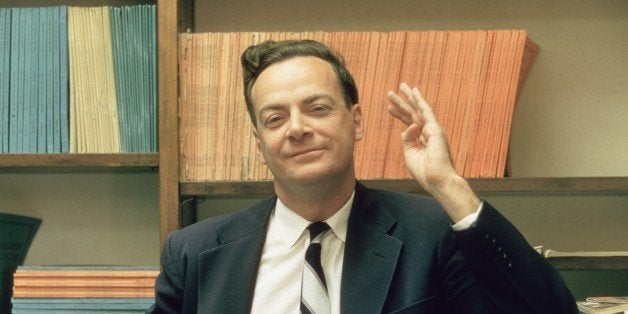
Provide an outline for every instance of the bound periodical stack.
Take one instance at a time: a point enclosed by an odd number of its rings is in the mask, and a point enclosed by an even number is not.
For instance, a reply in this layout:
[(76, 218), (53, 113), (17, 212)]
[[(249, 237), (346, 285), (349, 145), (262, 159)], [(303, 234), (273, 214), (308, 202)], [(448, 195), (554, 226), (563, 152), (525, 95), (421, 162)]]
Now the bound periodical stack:
[(453, 160), (457, 171), (466, 177), (503, 177), (505, 173), (511, 125), (516, 99), (538, 51), (538, 46), (528, 38), (525, 30), (491, 30), (487, 31), (404, 31), (382, 32), (256, 32), (180, 34), (180, 49), (180, 172), (184, 181), (269, 180), (273, 177), (258, 159), (244, 102), (240, 55), (248, 46), (269, 39), (314, 39), (325, 43), (343, 55), (347, 66), (354, 76), (360, 95), (360, 103), (366, 128), (365, 136), (356, 146), (356, 174), (359, 179), (382, 179), (409, 178), (404, 162), (400, 136), (405, 126), (387, 113), (386, 91), (396, 90), (402, 81), (420, 88), (447, 133)]
[(71, 7), (63, 6), (31, 8), (0, 8), (0, 153), (55, 153), (62, 152), (85, 153), (157, 152), (157, 135), (156, 10), (154, 5), (120, 7)]
[(118, 266), (23, 266), (18, 268), (14, 275), (12, 306), (14, 314), (47, 313), (144, 313), (154, 301), (154, 285), (155, 279), (159, 272), (158, 267), (132, 266), (128, 267)]

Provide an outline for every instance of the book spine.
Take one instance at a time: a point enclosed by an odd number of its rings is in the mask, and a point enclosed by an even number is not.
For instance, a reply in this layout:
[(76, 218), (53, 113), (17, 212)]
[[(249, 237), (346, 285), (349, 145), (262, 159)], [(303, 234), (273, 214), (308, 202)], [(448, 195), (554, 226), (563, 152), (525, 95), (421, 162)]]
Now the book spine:
[(46, 46), (47, 38), (50, 34), (49, 30), (50, 28), (49, 14), (50, 8), (38, 8), (36, 9), (38, 17), (37, 20), (38, 38), (35, 46), (38, 52), (38, 57), (37, 68), (38, 72), (37, 79), (37, 112), (36, 119), (37, 123), (36, 136), (36, 153), (48, 153), (47, 144), (48, 133), (50, 130), (47, 126), (47, 120), (49, 104), (46, 100), (47, 94), (49, 92), (47, 88), (48, 84), (48, 72), (46, 67), (47, 61), (51, 52)]
[(22, 32), (24, 44), (24, 48), (21, 52), (24, 58), (24, 63), (22, 69), (23, 76), (24, 78), (22, 82), (22, 98), (20, 111), (22, 114), (20, 129), (20, 137), (21, 141), (19, 145), (19, 153), (29, 153), (30, 131), (31, 109), (34, 103), (31, 99), (31, 91), (35, 88), (32, 86), (33, 76), (33, 70), (32, 60), (33, 50), (32, 46), (33, 42), (32, 37), (33, 31), (32, 27), (33, 21), (32, 15), (33, 8), (24, 8), (24, 19), (25, 23)]
[(118, 298), (114, 299), (106, 298), (37, 298), (33, 299), (19, 298), (13, 298), (13, 314), (26, 313), (42, 313), (43, 310), (46, 313), (84, 313), (88, 312), (103, 313), (143, 313), (154, 302), (154, 298)]
[(69, 72), (68, 37), (68, 10), (67, 6), (62, 6), (58, 8), (59, 12), (58, 16), (59, 18), (57, 25), (59, 40), (57, 41), (59, 54), (57, 59), (59, 63), (59, 84), (58, 88), (59, 92), (59, 105), (55, 107), (55, 112), (58, 112), (59, 117), (53, 121), (59, 121), (54, 127), (55, 131), (54, 142), (55, 151), (66, 153), (70, 151), (69, 138)]
[(53, 8), (49, 8), (46, 12), (47, 28), (47, 35), (45, 39), (46, 58), (45, 67), (46, 75), (45, 92), (46, 114), (46, 152), (51, 153), (55, 152), (54, 148), (55, 120), (57, 117), (53, 114), (55, 113), (54, 94), (54, 90), (58, 79), (53, 71), (55, 44), (54, 36), (55, 28), (54, 30), (55, 12)]
[(19, 133), (18, 120), (22, 117), (19, 114), (18, 109), (20, 106), (19, 101), (20, 73), (20, 62), (23, 62), (23, 58), (20, 54), (19, 48), (21, 41), (19, 40), (21, 27), (22, 18), (21, 9), (17, 8), (11, 8), (11, 25), (10, 64), (10, 77), (9, 106), (9, 146), (8, 153), (19, 153), (19, 147), (18, 143)]
[(0, 153), (5, 153), (9, 152), (9, 103), (10, 77), (11, 27), (11, 9), (0, 8)]

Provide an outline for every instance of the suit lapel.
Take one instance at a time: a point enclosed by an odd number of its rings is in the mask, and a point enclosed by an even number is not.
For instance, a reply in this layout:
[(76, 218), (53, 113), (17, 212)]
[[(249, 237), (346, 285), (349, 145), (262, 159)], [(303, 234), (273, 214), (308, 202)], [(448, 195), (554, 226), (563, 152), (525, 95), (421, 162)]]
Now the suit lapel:
[(264, 243), (269, 215), (274, 206), (275, 198), (270, 198), (248, 210), (243, 212), (217, 230), (219, 246), (201, 253), (198, 258), (198, 313), (249, 313), (251, 306), (259, 263)]
[(341, 313), (350, 313), (381, 312), (385, 303), (387, 294), (395, 269), (402, 243), (397, 239), (387, 235), (397, 223), (374, 195), (359, 183), (356, 189), (356, 196), (349, 220), (343, 269), (341, 293)]
[[(356, 189), (356, 196), (350, 216), (346, 240), (341, 292), (341, 313), (381, 312), (385, 303), (388, 290), (393, 277), (402, 242), (388, 234), (394, 227), (396, 222), (375, 196), (358, 182)], [(246, 313), (250, 311), (261, 254), (265, 238), (268, 219), (276, 198), (270, 198), (247, 211), (243, 212), (217, 230), (220, 245), (199, 255), (198, 278), (199, 291), (198, 300), (198, 312), (224, 313)]]

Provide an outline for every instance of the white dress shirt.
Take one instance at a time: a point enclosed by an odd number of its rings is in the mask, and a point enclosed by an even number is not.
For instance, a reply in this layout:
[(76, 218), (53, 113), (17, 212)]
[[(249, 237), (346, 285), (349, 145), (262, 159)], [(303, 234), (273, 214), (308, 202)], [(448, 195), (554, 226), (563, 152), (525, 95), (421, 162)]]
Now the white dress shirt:
[[(252, 313), (299, 313), (302, 275), (305, 253), (310, 241), (309, 233), (304, 231), (311, 222), (303, 218), (288, 208), (278, 198), (276, 206), (269, 219), (269, 224), (259, 267), (252, 306)], [(321, 261), (327, 284), (331, 307), (331, 313), (340, 313), (340, 285), (348, 220), (354, 194), (350, 198), (341, 209), (325, 221), (331, 228), (321, 238)]]
[[(269, 223), (256, 281), (251, 313), (299, 313), (302, 275), (305, 252), (310, 242), (309, 235), (305, 230), (311, 222), (301, 217), (287, 207), (278, 198), (276, 206), (270, 216)], [(348, 220), (354, 197), (353, 193), (350, 198), (341, 209), (326, 221), (331, 230), (325, 233), (321, 241), (322, 248), (321, 255), (321, 261), (327, 284), (331, 307), (331, 313), (340, 313), (340, 291), (344, 253)], [(468, 216), (453, 226), (454, 230), (461, 230), (470, 226), (476, 219), (482, 207), (482, 202), (477, 212)]]

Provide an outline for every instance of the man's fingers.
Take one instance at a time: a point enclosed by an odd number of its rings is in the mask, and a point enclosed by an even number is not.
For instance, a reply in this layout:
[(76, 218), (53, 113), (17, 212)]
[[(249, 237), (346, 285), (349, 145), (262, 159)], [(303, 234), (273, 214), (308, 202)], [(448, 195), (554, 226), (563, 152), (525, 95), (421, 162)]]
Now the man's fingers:
[(399, 85), (399, 94), (389, 91), (387, 95), (393, 106), (387, 110), (394, 116), (399, 119), (407, 125), (414, 123), (424, 124), (438, 123), (435, 115), (431, 107), (424, 98), (417, 87), (412, 88), (404, 82)]
[(397, 94), (392, 91), (389, 91), (387, 95), (387, 96), (391, 103), (398, 107), (399, 111), (400, 111), (407, 115), (411, 115), (413, 114), (415, 110), (409, 105), (407, 101)]
[[(409, 125), (407, 129), (403, 131), (401, 135), (403, 147), (407, 149), (418, 147), (419, 143), (418, 139), (423, 136), (421, 136), (421, 128), (418, 124), (414, 123), (413, 123)], [(422, 142), (421, 145), (425, 146)]]
[(431, 107), (423, 97), (418, 88), (414, 87), (411, 91), (411, 97), (413, 101), (417, 106), (417, 107), (424, 116), (429, 119), (435, 118), (435, 116), (433, 112)]
[(399, 119), (407, 125), (417, 121), (414, 120), (418, 118), (415, 110), (409, 105), (408, 105), (407, 101), (397, 94), (391, 91), (389, 91), (387, 95), (391, 103), (388, 107), (388, 111), (395, 117)]
[(419, 108), (414, 97), (412, 89), (411, 89), (405, 82), (400, 84), (399, 89), (404, 96), (405, 96), (408, 101), (408, 106), (410, 111), (416, 112)]
[(387, 108), (389, 113), (404, 123), (404, 124), (409, 125), (413, 122), (412, 121), (411, 117), (406, 114), (403, 113), (398, 107), (393, 105), (389, 105)]

